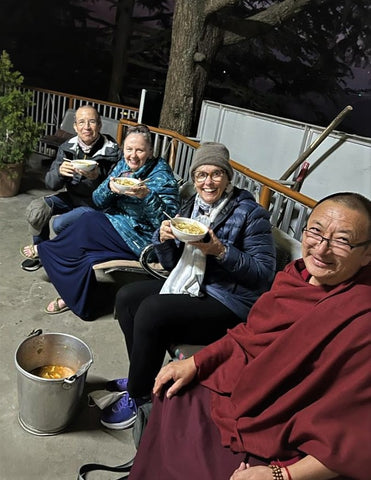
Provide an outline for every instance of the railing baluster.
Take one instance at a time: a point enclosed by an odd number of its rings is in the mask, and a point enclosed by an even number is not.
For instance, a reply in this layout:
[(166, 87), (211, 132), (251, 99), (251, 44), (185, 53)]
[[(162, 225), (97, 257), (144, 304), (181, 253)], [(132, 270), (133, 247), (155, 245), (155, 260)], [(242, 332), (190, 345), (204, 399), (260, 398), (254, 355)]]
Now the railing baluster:
[[(235, 172), (233, 182), (237, 186), (249, 190), (270, 212), (272, 225), (276, 226), (300, 241), (302, 228), (306, 223), (310, 210), (317, 203), (312, 199), (294, 191), (282, 184), (261, 175), (233, 161), (232, 166)], [(45, 134), (53, 134), (60, 125), (68, 108), (76, 109), (82, 104), (90, 104), (96, 107), (102, 116), (121, 121), (117, 137), (118, 142), (121, 143), (127, 126), (134, 125), (138, 115), (138, 109), (117, 104), (40, 89), (29, 89), (33, 94), (33, 105), (29, 105), (28, 112), (37, 123), (45, 123)], [(170, 162), (175, 173), (185, 181), (189, 180), (189, 170), (195, 149), (199, 147), (198, 143), (169, 130), (149, 127), (154, 136), (154, 155), (160, 155)], [(43, 154), (47, 154), (45, 146), (39, 144), (38, 151)]]

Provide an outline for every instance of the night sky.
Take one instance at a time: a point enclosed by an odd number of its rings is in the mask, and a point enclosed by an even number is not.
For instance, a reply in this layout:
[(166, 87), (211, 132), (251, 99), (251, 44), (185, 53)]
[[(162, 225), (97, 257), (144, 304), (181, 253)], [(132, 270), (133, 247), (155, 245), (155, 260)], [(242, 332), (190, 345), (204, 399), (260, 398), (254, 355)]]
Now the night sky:
[[(69, 63), (58, 63), (58, 57), (52, 59), (52, 64), (43, 63), (43, 69), (35, 66), (38, 52), (31, 52), (27, 55), (27, 45), (22, 46), (23, 56), (19, 55), (22, 60), (30, 58), (34, 67), (34, 71), (24, 64), (14, 61), (16, 67), (25, 77), (25, 83), (38, 87), (42, 87), (87, 96), (104, 99), (103, 87), (107, 87), (108, 82), (106, 79), (103, 86), (99, 76), (95, 76), (93, 71), (89, 72), (83, 71), (82, 75), (87, 77), (81, 88), (75, 90), (80, 73), (75, 69), (69, 73)], [(338, 101), (337, 105), (326, 104), (328, 122), (320, 126), (325, 126), (348, 104), (352, 105), (353, 110), (339, 126), (338, 129), (366, 137), (371, 137), (371, 66), (367, 64), (366, 68), (358, 68), (353, 70), (355, 78), (347, 80), (347, 86), (360, 90), (359, 94), (344, 94)], [(96, 2), (91, 1), (90, 5), (97, 15), (113, 23), (115, 16), (115, 10), (109, 8), (109, 4), (104, 0)], [(313, 113), (306, 107), (298, 102), (292, 108), (292, 118), (298, 120), (309, 123), (320, 124), (314, 120)], [(9, 9), (5, 10), (4, 1), (0, 0), (0, 15), (4, 20), (9, 14)], [(134, 106), (139, 106), (140, 89), (131, 95), (134, 103), (127, 103)], [(222, 98), (212, 98), (204, 97), (213, 101), (236, 105)], [(110, 71), (110, 65), (108, 61), (102, 68), (107, 78)], [(10, 31), (4, 43), (9, 46), (15, 43), (8, 37), (14, 33)], [(53, 74), (55, 79), (46, 85), (41, 84), (44, 77), (51, 79)], [(68, 77), (70, 83), (63, 83), (61, 71)], [(44, 32), (41, 27), (38, 32), (30, 32), (31, 37)], [(28, 14), (24, 13), (25, 29), (27, 29)], [(18, 0), (18, 8), (22, 3), (27, 4), (26, 0)], [(48, 43), (48, 33), (45, 33), (43, 41)], [(74, 54), (73, 45), (69, 53), (72, 59)], [(0, 51), (5, 47), (1, 43), (1, 32), (0, 35)], [(15, 58), (22, 52), (15, 50)], [(101, 87), (102, 91), (94, 91), (95, 87)], [(137, 9), (134, 15), (140, 15), (141, 11)], [(44, 30), (48, 32), (45, 25)]]

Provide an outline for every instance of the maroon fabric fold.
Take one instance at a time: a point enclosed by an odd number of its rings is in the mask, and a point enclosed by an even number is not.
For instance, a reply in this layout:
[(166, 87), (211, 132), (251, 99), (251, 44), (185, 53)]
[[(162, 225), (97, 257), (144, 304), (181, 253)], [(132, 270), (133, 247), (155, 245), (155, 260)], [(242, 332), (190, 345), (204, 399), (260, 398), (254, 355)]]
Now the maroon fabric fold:
[(371, 266), (365, 267), (351, 280), (332, 288), (314, 286), (307, 283), (301, 274), (305, 264), (300, 260), (293, 263), (277, 276), (272, 289), (261, 297), (250, 312), (247, 324), (240, 324), (221, 339), (196, 354), (195, 359), (202, 385), (213, 391), (211, 398), (211, 415), (219, 429), (223, 445), (236, 452), (248, 452), (259, 457), (268, 458), (290, 459), (301, 453), (310, 454), (345, 478), (368, 480), (369, 450), (371, 438)]
[(171, 399), (155, 397), (148, 424), (144, 432), (129, 478), (133, 480), (227, 480), (245, 459), (246, 455), (241, 453), (233, 453), (229, 448), (225, 448), (221, 445), (219, 431), (210, 417), (209, 398), (210, 392), (199, 384), (182, 392)]

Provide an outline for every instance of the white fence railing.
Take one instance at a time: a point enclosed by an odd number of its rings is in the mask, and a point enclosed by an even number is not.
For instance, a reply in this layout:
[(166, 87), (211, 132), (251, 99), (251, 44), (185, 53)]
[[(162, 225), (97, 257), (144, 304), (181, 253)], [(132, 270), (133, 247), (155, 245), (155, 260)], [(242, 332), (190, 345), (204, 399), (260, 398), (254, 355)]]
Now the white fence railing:
[[(249, 190), (262, 205), (270, 212), (272, 225), (277, 227), (294, 238), (300, 241), (302, 229), (305, 224), (311, 209), (316, 203), (313, 199), (291, 189), (281, 183), (259, 174), (232, 160), (234, 171), (233, 183), (237, 186)], [(45, 136), (54, 134), (61, 122), (65, 113), (69, 108), (76, 109), (83, 104), (90, 104), (97, 108), (102, 116), (118, 120), (120, 124), (117, 135), (117, 141), (121, 144), (128, 126), (135, 125), (138, 117), (138, 109), (87, 98), (39, 89), (29, 89), (33, 94), (33, 103), (28, 112), (36, 122), (45, 124)], [(189, 180), (189, 171), (194, 152), (198, 148), (199, 143), (172, 131), (149, 126), (153, 135), (154, 151), (155, 156), (161, 156), (167, 160), (177, 176), (185, 182)], [(44, 154), (42, 145), (40, 141), (39, 152)]]
[[(27, 112), (33, 119), (37, 123), (45, 125), (44, 135), (53, 135), (59, 127), (65, 114), (68, 109), (76, 109), (83, 105), (89, 104), (95, 107), (99, 112), (101, 116), (117, 120), (124, 119), (134, 121), (138, 118), (138, 108), (106, 102), (100, 100), (41, 89), (24, 87), (24, 91), (32, 91), (32, 101)], [(45, 144), (39, 143), (37, 148), (38, 152), (48, 155)]]

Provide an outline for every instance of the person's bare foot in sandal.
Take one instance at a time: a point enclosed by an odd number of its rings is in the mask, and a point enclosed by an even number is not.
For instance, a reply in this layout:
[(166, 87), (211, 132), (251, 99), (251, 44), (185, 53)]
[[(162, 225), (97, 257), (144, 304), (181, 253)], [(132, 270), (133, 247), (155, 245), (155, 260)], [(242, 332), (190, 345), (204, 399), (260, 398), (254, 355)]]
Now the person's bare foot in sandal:
[(38, 254), (37, 245), (29, 244), (31, 245), (27, 245), (21, 249), (20, 253), (26, 258), (29, 259), (36, 259), (38, 258)]
[(62, 298), (58, 297), (48, 304), (46, 308), (43, 310), (48, 314), (52, 314), (50, 315), (62, 313), (66, 311), (70, 310)]
[(39, 257), (38, 252), (37, 245), (32, 245), (32, 244), (21, 248), (20, 251), (21, 255), (26, 258), (22, 263), (21, 266), (22, 269), (31, 272), (38, 270), (42, 265)]

